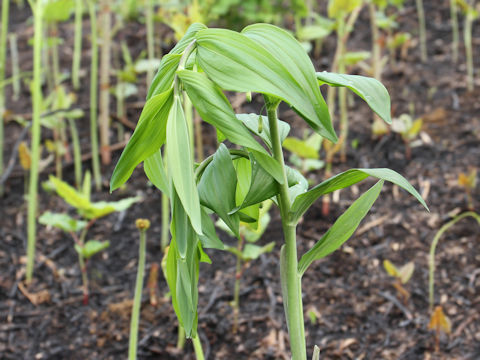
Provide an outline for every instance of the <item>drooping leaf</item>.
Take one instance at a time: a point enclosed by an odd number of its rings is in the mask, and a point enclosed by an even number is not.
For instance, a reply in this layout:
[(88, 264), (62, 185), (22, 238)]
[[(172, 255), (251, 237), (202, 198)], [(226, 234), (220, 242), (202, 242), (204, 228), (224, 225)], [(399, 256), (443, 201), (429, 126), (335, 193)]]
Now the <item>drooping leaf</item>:
[(222, 143), (214, 155), (213, 159), (203, 173), (198, 185), (198, 189), (200, 200), (202, 204), (215, 212), (229, 227), (238, 238), (239, 234), (239, 218), (238, 214), (233, 214), (229, 215), (230, 210), (235, 207), (236, 203), (235, 199), (235, 195), (237, 184), (237, 177), (229, 151)]
[(386, 122), (390, 124), (392, 122), (391, 117), (391, 106), (390, 97), (387, 90), (383, 84), (376, 79), (357, 75), (341, 74), (332, 73), (323, 71), (324, 72), (317, 72), (316, 75), (320, 85), (325, 84), (333, 86), (347, 87), (348, 88), (362, 98), (376, 114)]
[(380, 168), (378, 169), (351, 169), (337, 175), (325, 181), (302, 194), (298, 195), (292, 205), (291, 212), (291, 221), (298, 221), (301, 217), (320, 196), (330, 193), (336, 190), (348, 187), (365, 179), (369, 176), (372, 176), (384, 180), (389, 181), (408, 191), (413, 196), (428, 210), (426, 203), (415, 189), (406, 179), (396, 172), (390, 169), (384, 168)]
[(327, 106), (317, 85), (315, 78), (315, 69), (309, 57), (300, 43), (288, 32), (275, 26), (268, 24), (255, 24), (246, 27), (242, 33), (260, 45), (280, 63), (284, 66), (293, 80), (304, 93), (303, 98), (309, 102), (310, 108), (306, 107), (304, 103), (300, 103), (301, 107), (285, 99), (285, 101), (293, 106), (295, 110), (301, 114), (313, 129), (330, 140), (336, 142), (336, 136), (330, 118)]
[(348, 240), (357, 228), (363, 218), (364, 218), (379, 195), (383, 185), (383, 180), (380, 181), (356, 200), (337, 220), (332, 226), (312, 248), (301, 257), (298, 266), (299, 276), (303, 275), (306, 270), (314, 260), (320, 259), (328, 255), (338, 249), (342, 244)]
[(109, 247), (110, 243), (109, 241), (88, 240), (84, 245), (82, 248), (79, 244), (75, 244), (75, 249), (83, 258), (87, 259)]
[(38, 220), (40, 224), (51, 226), (55, 227), (67, 232), (76, 232), (83, 229), (88, 223), (85, 221), (75, 219), (66, 214), (62, 213), (53, 213), (49, 211), (43, 213)]
[[(267, 116), (250, 113), (251, 114), (236, 114), (236, 117), (252, 132), (256, 135), (260, 137), (268, 147), (271, 151), (272, 148), (270, 130)], [(279, 136), (282, 144), (290, 131), (290, 125), (284, 121), (278, 120), (278, 126)], [(259, 120), (261, 116), (262, 122), (262, 132), (259, 131)]]
[(176, 95), (172, 108), (168, 117), (166, 133), (168, 140), (166, 144), (166, 160), (168, 169), (168, 173), (172, 180), (173, 185), (178, 195), (194, 229), (198, 234), (202, 234), (201, 227), (201, 216), (200, 205), (197, 188), (195, 182), (193, 170), (193, 161), (187, 125), (180, 98)]
[(143, 110), (136, 128), (128, 143), (122, 153), (120, 158), (117, 163), (111, 178), (110, 185), (110, 191), (113, 191), (125, 183), (131, 175), (136, 166), (159, 150), (165, 141), (167, 122), (173, 102), (173, 91), (169, 90), (165, 92), (154, 96), (148, 100)]
[(161, 191), (169, 197), (169, 189), (168, 180), (163, 162), (161, 150), (159, 149), (156, 153), (145, 159), (144, 164), (144, 171), (149, 180)]
[[(312, 128), (330, 140), (335, 142), (337, 138), (333, 130), (326, 107), (318, 89), (304, 88), (297, 81), (304, 82), (301, 77), (298, 81), (294, 76), (303, 70), (291, 70), (273, 55), (262, 45), (251, 39), (246, 35), (223, 29), (206, 29), (197, 32), (197, 60), (200, 66), (212, 81), (218, 84), (222, 89), (240, 92), (257, 92), (277, 97), (291, 105), (294, 109), (302, 115)], [(290, 39), (280, 43), (280, 52), (291, 53), (288, 47), (291, 43)], [(310, 95), (317, 90), (321, 98), (314, 98)], [(308, 69), (313, 69), (311, 63)], [(253, 36), (253, 30), (249, 33)]]
[(172, 87), (174, 79), (175, 73), (177, 70), (181, 56), (181, 54), (166, 54), (162, 59), (158, 71), (153, 79), (148, 92), (146, 99), (147, 101), (154, 96), (162, 93), (168, 90)]

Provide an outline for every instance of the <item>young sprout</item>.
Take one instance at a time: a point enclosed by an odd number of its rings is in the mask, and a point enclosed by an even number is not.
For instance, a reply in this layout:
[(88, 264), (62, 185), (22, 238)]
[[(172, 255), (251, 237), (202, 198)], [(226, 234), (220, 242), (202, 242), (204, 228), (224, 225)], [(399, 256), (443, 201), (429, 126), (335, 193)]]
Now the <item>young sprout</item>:
[(140, 310), (144, 277), (146, 245), (146, 233), (150, 226), (150, 221), (147, 219), (136, 219), (136, 226), (140, 233), (139, 256), (134, 299), (132, 307), (129, 344), (129, 353), (128, 360), (137, 360), (137, 347), (138, 331), (140, 315)]
[(75, 208), (80, 218), (76, 219), (65, 213), (55, 213), (48, 211), (42, 214), (39, 220), (41, 224), (58, 228), (71, 235), (74, 241), (74, 247), (77, 253), (82, 276), (83, 290), (83, 304), (87, 306), (89, 297), (87, 266), (87, 260), (91, 257), (109, 246), (109, 241), (100, 241), (92, 239), (86, 241), (88, 231), (93, 224), (100, 218), (115, 212), (124, 211), (141, 198), (137, 197), (126, 198), (119, 201), (111, 202), (100, 201), (98, 202), (92, 202), (90, 198), (90, 192), (91, 182), (90, 174), (88, 171), (85, 175), (83, 185), (81, 190), (77, 190), (65, 182), (51, 175), (49, 181), (43, 184), (47, 190), (55, 191), (66, 203)]
[(403, 303), (407, 303), (408, 299), (409, 299), (410, 295), (409, 291), (402, 287), (409, 281), (413, 274), (415, 267), (414, 262), (409, 262), (401, 267), (399, 268), (390, 261), (386, 259), (383, 263), (384, 268), (389, 275), (395, 278), (395, 282), (393, 284), (394, 287), (401, 296), (403, 300)]
[(473, 198), (472, 194), (475, 189), (477, 185), (477, 170), (476, 168), (472, 168), (468, 174), (466, 174), (462, 172), (458, 175), (458, 179), (457, 181), (459, 186), (463, 187), (465, 190), (467, 198), (468, 210), (473, 210), (474, 209)]
[(435, 331), (435, 352), (439, 352), (440, 333), (442, 332), (448, 335), (451, 333), (451, 322), (447, 315), (444, 312), (442, 306), (438, 305), (440, 306), (436, 306), (434, 311), (431, 315), (430, 321), (428, 325), (428, 328)]
[(411, 160), (411, 148), (415, 146), (421, 145), (421, 139), (417, 142), (414, 141), (419, 134), (422, 128), (423, 123), (423, 119), (419, 118), (413, 121), (411, 116), (407, 114), (402, 114), (397, 118), (393, 118), (391, 127), (393, 132), (400, 134), (405, 144), (405, 156), (407, 160)]

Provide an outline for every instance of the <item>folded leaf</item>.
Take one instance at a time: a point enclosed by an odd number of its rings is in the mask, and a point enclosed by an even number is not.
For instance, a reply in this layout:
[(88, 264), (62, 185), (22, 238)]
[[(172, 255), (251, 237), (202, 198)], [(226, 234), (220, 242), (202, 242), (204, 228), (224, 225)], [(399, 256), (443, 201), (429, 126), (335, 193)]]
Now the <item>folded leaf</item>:
[(167, 122), (166, 134), (168, 140), (166, 144), (166, 160), (168, 168), (168, 173), (172, 180), (173, 185), (194, 229), (198, 234), (202, 234), (201, 225), (201, 218), (200, 203), (197, 189), (194, 177), (192, 153), (190, 147), (190, 143), (188, 130), (180, 98), (176, 96), (171, 109)]
[[(256, 92), (277, 97), (291, 105), (295, 110), (301, 114), (313, 129), (330, 140), (335, 142), (337, 138), (333, 129), (322, 97), (312, 97), (313, 92), (320, 94), (318, 89), (305, 88), (297, 82), (295, 75), (303, 70), (291, 70), (267, 50), (264, 46), (245, 35), (233, 31), (221, 29), (206, 29), (197, 32), (197, 60), (200, 66), (212, 81), (218, 84), (222, 89), (240, 92)], [(280, 46), (279, 52), (290, 53), (291, 39), (271, 46)], [(313, 69), (311, 63), (309, 69)], [(289, 59), (288, 65), (292, 64)]]
[(110, 185), (110, 191), (113, 191), (125, 183), (131, 175), (136, 166), (159, 150), (165, 141), (167, 121), (173, 102), (173, 91), (169, 90), (165, 92), (154, 96), (148, 100), (143, 110), (136, 128), (128, 143), (122, 153), (120, 158), (117, 163), (111, 178)]
[(323, 71), (325, 72), (317, 72), (316, 75), (321, 86), (324, 83), (333, 86), (347, 87), (367, 102), (371, 109), (381, 118), (386, 122), (390, 124), (392, 122), (391, 117), (391, 106), (390, 97), (387, 90), (383, 84), (376, 79), (357, 75), (341, 74), (332, 73)]
[[(236, 114), (236, 117), (252, 132), (263, 140), (270, 150), (272, 150), (271, 138), (268, 120), (269, 117), (251, 113), (249, 114)], [(284, 121), (278, 120), (278, 125), (279, 135), (282, 143), (288, 135), (290, 129), (290, 125)], [(259, 131), (259, 121), (261, 117), (262, 121), (262, 132)]]
[(290, 220), (297, 222), (315, 201), (321, 196), (332, 192), (336, 190), (348, 187), (361, 181), (370, 176), (389, 181), (399, 186), (407, 191), (412, 195), (428, 210), (426, 203), (412, 185), (410, 185), (406, 179), (396, 172), (390, 169), (384, 168), (377, 169), (350, 169), (325, 181), (302, 194), (298, 195), (292, 205), (290, 216)]
[(332, 226), (312, 248), (301, 257), (298, 266), (299, 275), (302, 276), (306, 270), (314, 260), (320, 259), (328, 255), (338, 249), (343, 243), (347, 241), (357, 228), (361, 221), (366, 215), (377, 198), (382, 188), (384, 180), (381, 180), (376, 184), (353, 203), (337, 220)]

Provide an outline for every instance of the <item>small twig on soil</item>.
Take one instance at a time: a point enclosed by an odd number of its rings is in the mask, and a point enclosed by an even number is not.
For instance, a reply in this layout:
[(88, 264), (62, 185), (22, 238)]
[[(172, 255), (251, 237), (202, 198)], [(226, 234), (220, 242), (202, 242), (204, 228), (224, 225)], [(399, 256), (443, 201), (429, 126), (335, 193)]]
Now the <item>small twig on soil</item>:
[(396, 297), (386, 292), (381, 292), (381, 290), (378, 294), (390, 301), (402, 311), (405, 316), (409, 321), (413, 320), (413, 316), (409, 310), (404, 306), (401, 303)]

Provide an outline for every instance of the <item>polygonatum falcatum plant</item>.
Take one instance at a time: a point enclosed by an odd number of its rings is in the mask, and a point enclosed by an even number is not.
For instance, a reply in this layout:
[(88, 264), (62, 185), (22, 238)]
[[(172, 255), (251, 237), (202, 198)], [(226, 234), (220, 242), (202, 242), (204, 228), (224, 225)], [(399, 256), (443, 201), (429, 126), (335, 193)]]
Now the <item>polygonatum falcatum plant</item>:
[[(310, 189), (306, 180), (298, 171), (285, 165), (282, 144), (289, 132), (290, 126), (277, 118), (277, 108), (281, 102), (287, 103), (316, 132), (333, 142), (338, 140), (320, 89), (321, 84), (346, 87), (361, 97), (385, 122), (390, 122), (390, 98), (384, 86), (374, 79), (316, 71), (302, 46), (286, 31), (268, 24), (251, 25), (238, 32), (222, 29), (211, 29), (195, 22), (173, 49), (164, 57), (149, 90), (146, 103), (135, 131), (119, 159), (111, 179), (111, 191), (115, 190), (127, 181), (138, 164), (143, 162), (146, 176), (171, 199), (171, 241), (167, 256), (166, 273), (175, 312), (188, 337), (196, 337), (198, 317), (197, 309), (198, 295), (199, 261), (209, 260), (203, 251), (204, 247), (222, 249), (223, 245), (215, 233), (214, 226), (209, 214), (216, 213), (238, 238), (240, 221), (256, 221), (257, 214), (245, 210), (267, 199), (273, 199), (280, 209), (284, 239), (279, 261), (282, 292), (293, 360), (306, 360), (306, 346), (302, 302), (301, 278), (311, 263), (335, 251), (351, 236), (378, 196), (386, 179), (405, 189), (426, 206), (419, 194), (402, 176), (390, 169), (351, 169), (326, 180)], [(311, 249), (297, 259), (296, 226), (309, 207), (321, 196), (357, 183), (371, 176), (378, 179), (377, 183), (357, 199)], [(220, 145), (215, 153), (199, 164), (194, 163), (190, 143), (190, 136), (182, 106), (185, 96), (189, 99), (203, 120), (215, 127)], [(261, 94), (264, 98), (267, 116), (236, 115), (223, 91)], [(249, 183), (248, 191), (240, 190), (238, 178)], [(241, 158), (249, 160), (247, 166), (235, 166)], [(229, 149), (223, 141), (227, 139), (234, 146)]]

